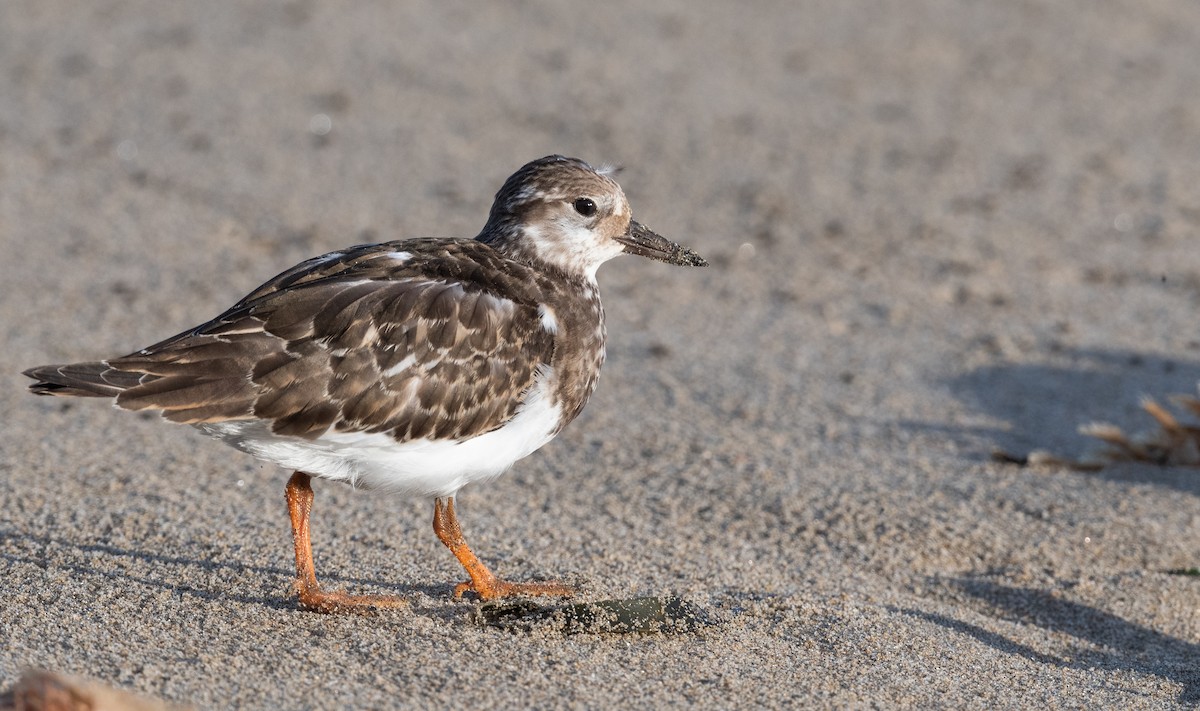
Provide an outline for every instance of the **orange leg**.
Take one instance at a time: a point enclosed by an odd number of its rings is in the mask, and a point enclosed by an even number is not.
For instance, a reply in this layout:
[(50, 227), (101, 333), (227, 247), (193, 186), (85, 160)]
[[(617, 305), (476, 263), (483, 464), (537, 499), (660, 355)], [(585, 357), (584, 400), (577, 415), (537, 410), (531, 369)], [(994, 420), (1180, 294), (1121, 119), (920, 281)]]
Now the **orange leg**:
[(298, 599), (302, 607), (321, 612), (332, 612), (355, 611), (373, 607), (396, 607), (406, 605), (405, 599), (393, 596), (352, 596), (340, 591), (326, 592), (321, 590), (316, 578), (311, 545), (309, 522), (314, 496), (310, 483), (312, 477), (304, 472), (296, 471), (287, 484), (286, 495), (291, 521), (295, 551)]
[(435, 533), (441, 542), (447, 546), (466, 570), (472, 580), (456, 585), (453, 596), (459, 600), (465, 591), (474, 591), (482, 600), (492, 600), (505, 597), (518, 596), (571, 596), (575, 589), (563, 584), (554, 582), (536, 583), (513, 583), (497, 578), (476, 556), (468, 547), (456, 516), (453, 498), (442, 499), (438, 498), (435, 502), (433, 525)]

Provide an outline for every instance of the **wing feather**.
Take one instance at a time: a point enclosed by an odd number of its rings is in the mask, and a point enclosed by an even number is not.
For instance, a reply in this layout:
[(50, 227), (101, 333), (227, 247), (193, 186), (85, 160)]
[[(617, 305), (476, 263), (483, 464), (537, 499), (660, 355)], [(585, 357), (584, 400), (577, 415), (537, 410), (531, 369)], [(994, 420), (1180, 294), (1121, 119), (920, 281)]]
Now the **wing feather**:
[[(167, 419), (195, 424), (254, 417), (268, 419), (276, 433), (314, 439), (327, 432), (389, 432), (401, 440), (426, 437), (464, 439), (496, 429), (513, 417), (542, 364), (549, 364), (554, 350), (553, 336), (540, 326), (535, 280), (514, 262), (495, 263), (487, 245), (428, 239), (424, 252), (405, 242), (359, 247), (310, 260), (274, 278), (213, 321), (126, 357), (87, 366), (102, 366), (122, 408), (161, 410)], [(467, 251), (465, 256), (490, 265), (486, 270), (445, 259), (453, 251)], [(400, 250), (415, 255), (405, 264), (395, 257)]]

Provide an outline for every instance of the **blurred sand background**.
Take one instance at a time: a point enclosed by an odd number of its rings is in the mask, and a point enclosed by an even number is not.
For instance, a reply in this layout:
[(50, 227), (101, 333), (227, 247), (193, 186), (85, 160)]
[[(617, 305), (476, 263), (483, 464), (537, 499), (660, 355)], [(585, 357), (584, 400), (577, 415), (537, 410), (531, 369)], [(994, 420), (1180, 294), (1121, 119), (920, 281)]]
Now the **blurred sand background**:
[[(11, 0), (0, 5), (0, 409), (0, 689), (27, 667), (44, 667), (201, 708), (700, 706), (1166, 708), (1200, 703), (1200, 580), (1166, 571), (1200, 565), (1200, 473), (1126, 464), (1090, 474), (991, 463), (992, 447), (1078, 454), (1091, 446), (1075, 429), (1097, 418), (1137, 429), (1139, 396), (1196, 391), (1200, 362), (1200, 5), (1190, 0), (563, 3), (145, 2)], [(640, 221), (710, 258), (710, 270), (686, 270), (624, 257), (599, 272), (609, 318), (609, 359), (597, 396), (567, 432), (497, 482), (465, 490), (458, 501), (467, 535), (484, 560), (514, 579), (561, 577), (586, 583), (582, 600), (674, 594), (704, 609), (718, 624), (675, 636), (505, 631), (472, 623), (473, 604), (449, 599), (462, 571), (430, 531), (431, 506), (319, 483), (313, 522), (318, 571), (329, 585), (409, 596), (412, 608), (365, 617), (312, 615), (295, 609), (283, 473), (192, 432), (101, 405), (28, 397), (20, 371), (33, 365), (120, 355), (211, 317), (265, 279), (301, 259), (350, 244), (415, 236), (474, 236), (501, 181), (525, 161), (554, 152), (625, 166), (620, 176)]]

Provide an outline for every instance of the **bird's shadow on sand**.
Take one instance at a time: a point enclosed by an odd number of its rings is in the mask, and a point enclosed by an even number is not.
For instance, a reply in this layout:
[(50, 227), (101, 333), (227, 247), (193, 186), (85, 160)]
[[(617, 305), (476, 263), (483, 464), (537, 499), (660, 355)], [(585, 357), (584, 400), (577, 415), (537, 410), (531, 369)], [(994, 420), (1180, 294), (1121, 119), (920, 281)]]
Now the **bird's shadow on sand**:
[(1200, 668), (1195, 663), (1200, 657), (1200, 644), (1179, 639), (1090, 606), (1064, 599), (1043, 590), (1015, 587), (975, 578), (959, 578), (949, 582), (957, 589), (978, 601), (986, 614), (1068, 635), (1102, 648), (1102, 650), (1081, 650), (1065, 660), (1043, 652), (976, 625), (941, 614), (905, 608), (894, 608), (898, 612), (925, 620), (971, 637), (1001, 652), (1018, 655), (1037, 663), (1082, 670), (1097, 668), (1128, 671), (1168, 678), (1184, 686), (1177, 701), (1186, 704), (1200, 704)]
[[(17, 553), (0, 549), (0, 560), (68, 571), (79, 575), (104, 577), (117, 582), (130, 583), (168, 591), (181, 596), (207, 601), (223, 601), (257, 605), (278, 610), (298, 610), (296, 599), (291, 594), (271, 595), (240, 594), (230, 588), (216, 589), (186, 582), (194, 577), (180, 571), (200, 571), (209, 575), (228, 574), (234, 576), (249, 573), (280, 582), (293, 582), (296, 573), (289, 569), (194, 557), (166, 555), (102, 543), (73, 541), (65, 538), (0, 531), (0, 544), (10, 543), (3, 548), (21, 548)], [(402, 595), (420, 593), (435, 597), (448, 596), (453, 586), (391, 585), (377, 581), (320, 572), (321, 583), (332, 588), (353, 587), (391, 588), (390, 592)], [(131, 574), (115, 562), (119, 559), (130, 559), (155, 565), (162, 575), (153, 577)], [(264, 581), (260, 585), (275, 585), (274, 581)], [(101, 564), (107, 559), (110, 565)]]
[[(927, 422), (907, 421), (902, 424), (912, 430), (946, 436), (961, 444), (967, 454), (978, 459), (989, 459), (996, 449), (1022, 456), (1033, 450), (1047, 450), (1058, 456), (1075, 457), (1102, 449), (1101, 442), (1078, 433), (1079, 427), (1092, 422), (1110, 422), (1130, 433), (1153, 429), (1154, 422), (1141, 408), (1141, 399), (1146, 396), (1166, 405), (1171, 394), (1196, 394), (1200, 375), (1200, 361), (1123, 350), (1073, 349), (1056, 351), (1053, 364), (1024, 364), (1000, 363), (981, 367), (944, 381), (954, 398), (998, 423), (990, 426), (959, 426)], [(1200, 477), (1153, 467), (1110, 467), (1094, 475), (1106, 478), (1166, 485), (1200, 496)]]
[[(442, 585), (394, 585), (372, 580), (321, 573), (322, 585), (332, 589), (350, 588), (349, 593), (369, 592), (363, 588), (384, 588), (386, 594), (397, 594), (411, 603), (403, 608), (422, 616), (504, 630), (537, 629), (544, 634), (690, 632), (714, 623), (707, 611), (671, 597), (546, 604), (523, 601), (502, 604), (452, 600), (453, 581)], [(213, 578), (254, 575), (254, 588), (277, 587), (294, 579), (294, 570), (206, 558), (166, 555), (102, 543), (72, 541), (65, 538), (0, 531), (0, 560), (68, 572), (74, 575), (102, 577), (121, 585), (131, 584), (168, 591), (181, 597), (210, 602), (232, 602), (283, 611), (300, 609), (293, 594), (240, 594), (233, 585), (218, 587), (195, 583), (197, 571)], [(150, 564), (161, 573), (155, 576), (135, 575), (125, 570), (119, 559), (129, 559)], [(384, 614), (368, 607), (359, 614)]]

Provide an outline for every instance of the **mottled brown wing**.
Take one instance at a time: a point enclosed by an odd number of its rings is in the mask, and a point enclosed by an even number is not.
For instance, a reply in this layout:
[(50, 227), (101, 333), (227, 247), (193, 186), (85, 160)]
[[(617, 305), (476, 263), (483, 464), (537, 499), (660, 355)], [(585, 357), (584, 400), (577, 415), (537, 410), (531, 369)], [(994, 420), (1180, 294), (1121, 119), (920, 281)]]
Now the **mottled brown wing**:
[[(161, 410), (168, 420), (193, 424), (258, 417), (268, 419), (277, 433), (314, 438), (330, 430), (349, 432), (392, 432), (398, 439), (471, 437), (495, 429), (512, 417), (541, 364), (551, 362), (554, 337), (542, 327), (535, 302), (526, 292), (531, 288), (523, 274), (511, 274), (510, 289), (493, 279), (485, 286), (466, 278), (407, 273), (420, 268), (421, 259), (410, 258), (407, 268), (369, 264), (373, 261), (400, 260), (398, 253), (378, 244), (332, 272), (313, 278), (320, 257), (278, 276), (211, 323), (126, 357), (107, 361), (109, 367), (139, 382), (116, 396), (118, 405), (133, 410)], [(476, 270), (463, 268), (463, 277)]]

